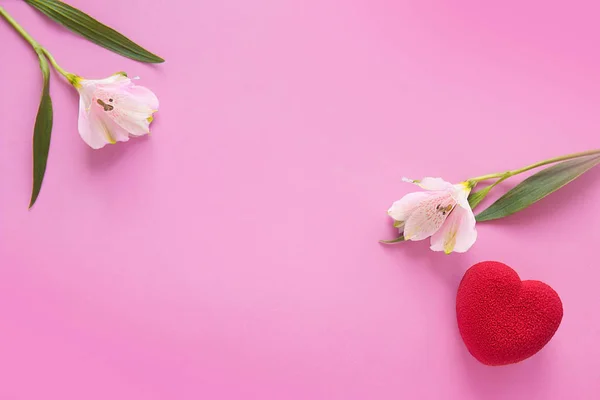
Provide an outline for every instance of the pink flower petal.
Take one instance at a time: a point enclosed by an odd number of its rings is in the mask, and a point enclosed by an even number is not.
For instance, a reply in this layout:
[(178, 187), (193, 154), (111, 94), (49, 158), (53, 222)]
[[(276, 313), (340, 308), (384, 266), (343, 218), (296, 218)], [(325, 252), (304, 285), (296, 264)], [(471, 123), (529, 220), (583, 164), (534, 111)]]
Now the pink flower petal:
[(465, 252), (475, 243), (477, 236), (477, 232), (475, 228), (476, 221), (473, 213), (471, 209), (457, 206), (450, 214), (442, 226), (431, 238), (431, 249), (435, 251), (443, 251), (448, 254), (452, 252)]
[(454, 185), (439, 178), (426, 177), (419, 181), (411, 179), (405, 178), (401, 179), (406, 182), (415, 184), (426, 190), (433, 191), (442, 191), (451, 189)]
[(440, 178), (425, 177), (419, 182), (419, 186), (427, 190), (433, 191), (444, 190), (452, 189), (454, 185), (448, 182), (447, 182)]
[(438, 231), (443, 224), (451, 210), (455, 208), (456, 204), (451, 191), (445, 191), (441, 192), (435, 192), (435, 194), (421, 201), (411, 214), (405, 223), (404, 234), (405, 239), (416, 241), (425, 239)]
[(397, 221), (406, 221), (412, 213), (418, 206), (421, 201), (431, 196), (433, 194), (426, 192), (414, 192), (406, 195), (401, 199), (393, 203), (388, 211), (388, 215), (392, 218)]
[(83, 101), (80, 101), (80, 112), (78, 125), (78, 129), (81, 137), (88, 145), (94, 149), (98, 149), (103, 147), (107, 144), (113, 144), (119, 141), (127, 141), (130, 135), (108, 118), (93, 109), (88, 112), (85, 109)]
[(132, 100), (133, 100), (139, 104), (143, 104), (147, 107), (156, 112), (159, 108), (159, 101), (156, 95), (149, 89), (145, 87), (135, 85), (129, 88), (129, 92), (131, 95)]

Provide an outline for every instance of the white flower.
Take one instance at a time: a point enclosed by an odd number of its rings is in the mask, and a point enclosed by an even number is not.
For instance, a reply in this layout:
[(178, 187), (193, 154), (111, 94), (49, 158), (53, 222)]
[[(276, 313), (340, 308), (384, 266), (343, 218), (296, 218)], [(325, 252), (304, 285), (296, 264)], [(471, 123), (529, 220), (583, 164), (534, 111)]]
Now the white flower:
[(404, 239), (416, 241), (431, 237), (431, 249), (435, 251), (443, 251), (447, 254), (453, 252), (465, 252), (473, 245), (477, 237), (475, 226), (476, 220), (467, 200), (472, 187), (466, 182), (454, 185), (439, 178), (427, 178), (417, 181), (404, 178), (404, 181), (416, 184), (427, 191), (410, 193), (394, 203), (387, 213), (396, 221), (394, 225), (404, 232)]
[(108, 78), (100, 80), (90, 80), (76, 77), (73, 83), (80, 94), (80, 107), (78, 129), (83, 140), (91, 147), (95, 149), (103, 148), (106, 144), (128, 141), (130, 136), (136, 137), (148, 134), (150, 124), (153, 120), (153, 114), (158, 111), (159, 103), (154, 93), (145, 87), (137, 86), (123, 73), (118, 73)]

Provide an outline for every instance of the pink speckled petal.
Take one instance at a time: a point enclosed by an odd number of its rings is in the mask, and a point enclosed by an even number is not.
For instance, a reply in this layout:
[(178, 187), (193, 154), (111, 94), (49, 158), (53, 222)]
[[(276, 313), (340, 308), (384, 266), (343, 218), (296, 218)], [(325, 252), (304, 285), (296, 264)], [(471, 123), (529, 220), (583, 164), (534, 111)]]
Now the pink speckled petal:
[(132, 135), (139, 136), (149, 133), (153, 113), (158, 110), (152, 106), (158, 106), (158, 101), (155, 95), (148, 89), (133, 86), (125, 87), (112, 86), (99, 89), (95, 92), (95, 98), (100, 99), (103, 103), (108, 104), (114, 107), (111, 111), (107, 112), (107, 116), (111, 118), (115, 123)]
[(411, 240), (416, 241), (425, 239), (438, 231), (446, 219), (450, 210), (455, 207), (456, 203), (452, 196), (452, 191), (446, 191), (444, 192), (439, 192), (435, 195), (421, 201), (405, 223), (404, 234), (406, 240)]
[(419, 203), (434, 194), (430, 192), (414, 192), (406, 195), (401, 199), (393, 203), (388, 211), (388, 215), (392, 218), (397, 221), (406, 221), (414, 210), (418, 207)]

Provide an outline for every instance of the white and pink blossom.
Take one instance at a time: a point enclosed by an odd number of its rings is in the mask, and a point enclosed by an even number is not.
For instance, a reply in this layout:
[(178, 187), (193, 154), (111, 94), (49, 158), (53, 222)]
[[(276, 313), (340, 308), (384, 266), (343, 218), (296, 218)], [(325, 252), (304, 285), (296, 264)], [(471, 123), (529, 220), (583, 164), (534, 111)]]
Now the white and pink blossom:
[(73, 83), (80, 95), (80, 104), (78, 130), (83, 140), (94, 149), (102, 148), (107, 144), (128, 141), (130, 137), (136, 137), (148, 134), (150, 130), (150, 125), (153, 120), (153, 114), (158, 111), (159, 102), (155, 94), (149, 89), (134, 84), (132, 80), (124, 73), (117, 73), (105, 79), (99, 80), (92, 80), (76, 77)]
[(394, 226), (403, 232), (404, 240), (420, 241), (431, 237), (431, 249), (435, 251), (443, 251), (447, 254), (454, 252), (465, 252), (473, 245), (477, 237), (477, 232), (475, 228), (475, 217), (467, 199), (472, 187), (469, 183), (466, 182), (454, 185), (439, 178), (427, 178), (417, 181), (404, 178), (404, 181), (416, 184), (426, 191), (409, 193), (392, 205), (388, 211), (389, 216), (395, 220)]

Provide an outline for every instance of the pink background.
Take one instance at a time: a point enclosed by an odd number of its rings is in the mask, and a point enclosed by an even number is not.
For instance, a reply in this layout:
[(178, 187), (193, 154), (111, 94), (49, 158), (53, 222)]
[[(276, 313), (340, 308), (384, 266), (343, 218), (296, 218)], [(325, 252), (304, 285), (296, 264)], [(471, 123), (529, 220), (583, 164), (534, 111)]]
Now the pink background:
[[(552, 156), (599, 147), (600, 67), (598, 1), (230, 0), (208, 1), (114, 0), (70, 2), (166, 58), (166, 64), (153, 66), (136, 63), (101, 49), (47, 21), (19, 0), (0, 0), (1, 4), (50, 50), (67, 70), (95, 79), (123, 70), (142, 77), (141, 83), (155, 90), (161, 101), (152, 136), (93, 152), (77, 135), (77, 94), (54, 74), (52, 83), (55, 123), (46, 180), (37, 206), (28, 212), (31, 180), (31, 133), (42, 82), (33, 52), (4, 22), (0, 23), (0, 137), (0, 399), (40, 400), (352, 399), (572, 399), (600, 399), (600, 271), (597, 261), (600, 219), (600, 167), (526, 211), (505, 220), (479, 225), (479, 239), (470, 253), (447, 256), (429, 251), (425, 241), (387, 248), (376, 241), (394, 236), (385, 212), (391, 203), (412, 189), (401, 177), (441, 176), (454, 181), (524, 165)], [(469, 265), (488, 258), (509, 263), (526, 279), (541, 279), (555, 288), (564, 302), (565, 318), (554, 339), (542, 352), (521, 364), (498, 368), (484, 367), (468, 354), (457, 331), (454, 308), (457, 285)]]

